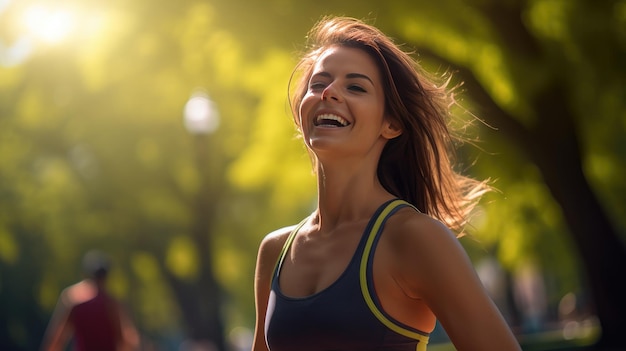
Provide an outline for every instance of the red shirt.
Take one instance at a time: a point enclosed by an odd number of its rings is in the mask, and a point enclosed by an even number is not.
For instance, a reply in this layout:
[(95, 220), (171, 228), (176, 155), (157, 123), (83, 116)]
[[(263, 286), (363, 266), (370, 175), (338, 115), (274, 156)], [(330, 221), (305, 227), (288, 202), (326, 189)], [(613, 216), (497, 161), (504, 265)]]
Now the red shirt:
[(98, 293), (94, 298), (82, 303), (76, 305), (70, 310), (69, 320), (74, 329), (74, 347), (76, 351), (115, 351), (122, 340), (120, 321), (116, 302), (111, 297), (104, 293)]

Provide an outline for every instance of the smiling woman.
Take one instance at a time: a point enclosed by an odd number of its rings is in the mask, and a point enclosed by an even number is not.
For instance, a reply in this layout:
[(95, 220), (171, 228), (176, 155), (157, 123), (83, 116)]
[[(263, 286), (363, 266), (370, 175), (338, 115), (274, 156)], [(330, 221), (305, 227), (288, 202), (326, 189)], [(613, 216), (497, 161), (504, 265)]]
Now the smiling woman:
[(330, 17), (318, 22), (309, 35), (310, 49), (297, 66), (299, 77), (291, 101), (294, 120), (312, 160), (317, 180), (317, 207), (297, 225), (281, 228), (267, 235), (260, 244), (255, 275), (256, 323), (253, 351), (312, 351), (325, 350), (348, 351), (426, 351), (430, 335), (438, 319), (458, 350), (521, 350), (498, 310), (485, 291), (468, 258), (451, 229), (462, 231), (471, 210), (487, 187), (484, 183), (456, 173), (449, 154), (451, 135), (447, 125), (452, 97), (445, 84), (437, 85), (412, 58), (375, 27), (352, 18)]

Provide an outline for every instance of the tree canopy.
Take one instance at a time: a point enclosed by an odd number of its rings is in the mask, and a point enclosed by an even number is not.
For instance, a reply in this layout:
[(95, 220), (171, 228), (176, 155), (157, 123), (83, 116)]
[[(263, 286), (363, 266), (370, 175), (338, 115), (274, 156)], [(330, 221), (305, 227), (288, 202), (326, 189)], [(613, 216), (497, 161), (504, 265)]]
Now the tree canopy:
[[(540, 266), (548, 289), (549, 306), (554, 315), (561, 298), (569, 292), (592, 295), (608, 345), (617, 346), (615, 314), (626, 312), (624, 304), (611, 299), (624, 291), (612, 285), (626, 266), (624, 244), (626, 229), (626, 182), (626, 99), (626, 1), (541, 0), (337, 1), (234, 0), (224, 1), (77, 1), (0, 0), (0, 308), (0, 349), (36, 350), (60, 290), (81, 277), (79, 262), (84, 252), (95, 247), (109, 252), (114, 260), (112, 288), (128, 305), (146, 340), (163, 345), (192, 337), (204, 310), (198, 307), (211, 287), (203, 286), (209, 271), (223, 290), (221, 310), (227, 332), (238, 327), (253, 328), (252, 279), (258, 243), (270, 230), (297, 222), (314, 207), (315, 185), (309, 159), (293, 125), (286, 94), (291, 73), (309, 28), (323, 15), (345, 15), (368, 20), (414, 53), (415, 59), (436, 75), (450, 72), (463, 89), (457, 116), (462, 127), (471, 122), (468, 143), (459, 146), (457, 157), (463, 170), (479, 179), (492, 178), (496, 190), (485, 199), (471, 229), (471, 238), (462, 239), (475, 261), (493, 255), (512, 277), (529, 263)], [(200, 89), (217, 105), (219, 128), (208, 136), (193, 136), (183, 126), (183, 109), (189, 97)], [(616, 304), (614, 315), (598, 299)]]

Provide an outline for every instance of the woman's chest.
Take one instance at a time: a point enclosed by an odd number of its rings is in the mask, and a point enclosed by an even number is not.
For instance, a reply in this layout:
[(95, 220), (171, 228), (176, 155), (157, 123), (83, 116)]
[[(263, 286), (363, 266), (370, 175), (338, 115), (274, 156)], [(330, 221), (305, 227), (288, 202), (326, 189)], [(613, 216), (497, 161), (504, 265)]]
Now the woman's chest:
[(279, 283), (281, 290), (286, 296), (295, 297), (303, 297), (312, 295), (324, 290), (330, 286), (342, 276), (357, 253), (362, 236), (362, 227), (360, 230), (344, 231), (339, 235), (325, 237), (312, 235), (304, 235), (296, 237), (288, 251), (282, 264), (279, 277)]

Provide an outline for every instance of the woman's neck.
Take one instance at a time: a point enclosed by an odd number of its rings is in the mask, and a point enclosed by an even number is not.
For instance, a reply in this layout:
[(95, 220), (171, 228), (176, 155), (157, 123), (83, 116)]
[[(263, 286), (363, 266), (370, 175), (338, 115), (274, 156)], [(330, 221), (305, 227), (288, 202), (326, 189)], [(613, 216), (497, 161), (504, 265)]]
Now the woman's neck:
[(314, 215), (315, 221), (321, 228), (326, 227), (331, 228), (345, 222), (357, 221), (370, 218), (374, 211), (384, 202), (394, 198), (380, 183), (377, 177), (375, 168), (361, 164), (354, 166), (344, 163), (335, 167), (321, 164), (318, 167), (318, 208)]

